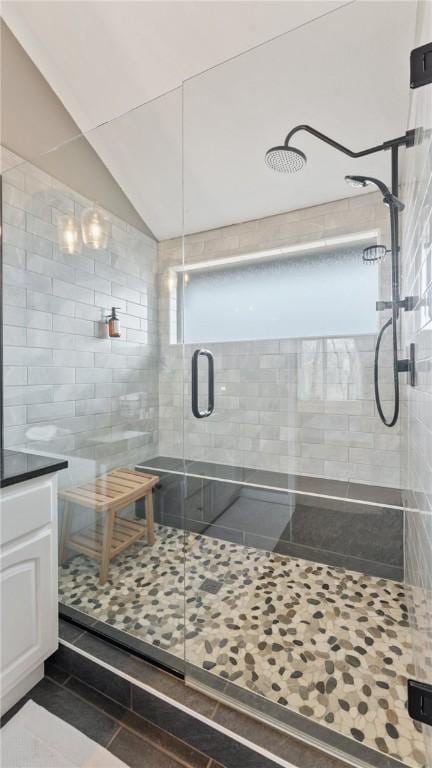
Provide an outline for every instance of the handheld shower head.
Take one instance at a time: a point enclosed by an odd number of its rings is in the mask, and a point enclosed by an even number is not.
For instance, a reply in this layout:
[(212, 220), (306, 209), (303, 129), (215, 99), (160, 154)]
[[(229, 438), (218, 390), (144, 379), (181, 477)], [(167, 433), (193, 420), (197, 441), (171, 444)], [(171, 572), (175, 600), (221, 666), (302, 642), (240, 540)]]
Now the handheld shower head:
[(345, 178), (346, 183), (350, 185), (351, 187), (356, 188), (362, 188), (367, 187), (368, 183), (365, 177), (354, 176), (350, 176), (346, 175)]
[(282, 173), (295, 173), (303, 169), (306, 163), (306, 155), (300, 150), (285, 143), (284, 145), (276, 146), (271, 148), (266, 152), (265, 161), (268, 167), (275, 171)]
[(373, 184), (379, 189), (383, 196), (383, 202), (390, 207), (396, 208), (401, 211), (405, 206), (399, 199), (399, 198), (392, 194), (388, 188), (383, 182), (376, 178), (356, 175), (345, 175), (345, 181), (351, 186), (355, 188), (360, 188), (368, 186), (369, 184)]

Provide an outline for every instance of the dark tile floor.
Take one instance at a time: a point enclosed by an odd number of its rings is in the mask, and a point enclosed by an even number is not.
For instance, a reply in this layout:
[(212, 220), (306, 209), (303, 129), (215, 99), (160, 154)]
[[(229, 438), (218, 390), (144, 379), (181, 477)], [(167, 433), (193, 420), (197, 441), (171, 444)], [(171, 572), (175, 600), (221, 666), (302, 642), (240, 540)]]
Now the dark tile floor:
[(30, 699), (65, 721), (104, 747), (132, 768), (224, 768), (222, 766), (196, 750), (140, 717), (126, 710), (122, 706), (80, 681), (67, 675), (59, 676), (59, 670), (48, 664), (48, 675), (37, 685), (1, 719), (2, 726)]

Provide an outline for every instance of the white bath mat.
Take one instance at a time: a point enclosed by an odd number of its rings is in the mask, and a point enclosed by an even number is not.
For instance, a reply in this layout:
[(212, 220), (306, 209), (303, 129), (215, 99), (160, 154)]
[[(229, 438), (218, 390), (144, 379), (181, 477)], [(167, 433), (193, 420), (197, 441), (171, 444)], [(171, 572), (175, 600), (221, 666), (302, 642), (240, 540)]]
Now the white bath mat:
[(3, 768), (128, 768), (125, 764), (102, 747), (72, 726), (30, 700), (19, 711), (0, 731), (0, 763)]

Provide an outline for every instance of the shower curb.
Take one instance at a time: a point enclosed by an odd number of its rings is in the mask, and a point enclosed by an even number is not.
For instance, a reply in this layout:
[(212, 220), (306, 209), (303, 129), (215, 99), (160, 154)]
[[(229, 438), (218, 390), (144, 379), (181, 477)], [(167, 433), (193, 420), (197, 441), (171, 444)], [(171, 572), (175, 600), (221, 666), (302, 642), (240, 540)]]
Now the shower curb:
[[(118, 698), (114, 700), (126, 707), (129, 711), (179, 739), (195, 750), (206, 754), (225, 768), (268, 768), (298, 768), (292, 764), (275, 756), (244, 738), (232, 732), (201, 714), (130, 676), (81, 649), (75, 647), (67, 641), (61, 640), (59, 650), (49, 659), (55, 666), (69, 673), (107, 696), (106, 686), (107, 674), (112, 676), (111, 682), (115, 687), (120, 681), (129, 684), (131, 696), (128, 707), (124, 699), (124, 686), (120, 684)], [(94, 666), (93, 673), (99, 668), (104, 670), (99, 687), (93, 675), (89, 681), (89, 666), (84, 662), (82, 676), (76, 661), (80, 658)]]
[[(184, 742), (194, 749), (203, 752), (226, 768), (271, 768), (298, 768), (299, 763), (294, 764), (224, 726), (185, 703), (188, 693), (196, 691), (208, 701), (215, 700), (212, 690), (203, 683), (186, 687), (184, 701), (180, 701), (135, 677), (134, 670), (141, 661), (113, 645), (91, 635), (91, 629), (80, 628), (79, 636), (88, 635), (93, 641), (89, 647), (102, 643), (109, 652), (107, 661), (65, 639), (61, 639), (58, 651), (50, 658), (49, 663), (75, 677), (139, 716)], [(237, 704), (230, 697), (218, 695), (216, 701), (232, 707), (234, 722), (236, 711), (274, 730), (275, 737), (283, 734), (295, 740), (306, 749), (321, 753), (323, 766), (327, 757), (333, 767), (335, 759), (339, 761), (338, 768), (346, 768), (350, 765), (359, 768), (402, 768), (402, 763), (346, 737), (318, 726), (331, 736), (334, 743), (326, 747), (314, 736), (305, 737), (297, 727), (282, 727), (270, 718), (256, 716), (247, 705)], [(128, 672), (120, 668), (116, 663), (117, 659), (130, 660)], [(154, 673), (167, 677), (167, 673), (159, 671), (155, 666)]]

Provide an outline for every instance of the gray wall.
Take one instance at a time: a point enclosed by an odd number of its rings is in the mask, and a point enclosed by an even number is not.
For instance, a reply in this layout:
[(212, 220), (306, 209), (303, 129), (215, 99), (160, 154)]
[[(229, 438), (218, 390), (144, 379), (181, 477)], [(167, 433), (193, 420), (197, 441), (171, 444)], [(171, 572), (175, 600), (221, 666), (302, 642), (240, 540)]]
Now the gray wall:
[[(406, 580), (411, 587), (408, 591), (413, 637), (413, 647), (416, 677), (430, 682), (432, 678), (432, 399), (432, 134), (407, 153), (403, 191), (406, 204), (403, 244), (403, 294), (418, 296), (416, 310), (403, 318), (405, 344), (416, 343), (417, 371), (417, 387), (408, 391), (408, 419), (406, 467), (407, 505), (405, 534), (405, 566)], [(412, 92), (409, 127), (422, 127), (430, 131), (432, 118), (432, 87), (426, 86)], [(432, 25), (432, 4), (419, 3), (416, 46), (429, 42)], [(428, 765), (432, 764), (432, 728), (425, 727), (425, 735)]]
[[(56, 222), (62, 212), (78, 216), (91, 202), (25, 162), (3, 174), (4, 258), (4, 406), (5, 446), (51, 453), (62, 453), (72, 458), (69, 476), (61, 475), (65, 485), (83, 474), (91, 478), (108, 467), (131, 463), (156, 454), (158, 437), (157, 242), (118, 218), (107, 213), (112, 225), (112, 235), (106, 250), (96, 251), (84, 248), (81, 254), (64, 254), (58, 249)], [(103, 338), (104, 324), (102, 320), (113, 305), (120, 307), (122, 334), (120, 339)]]

